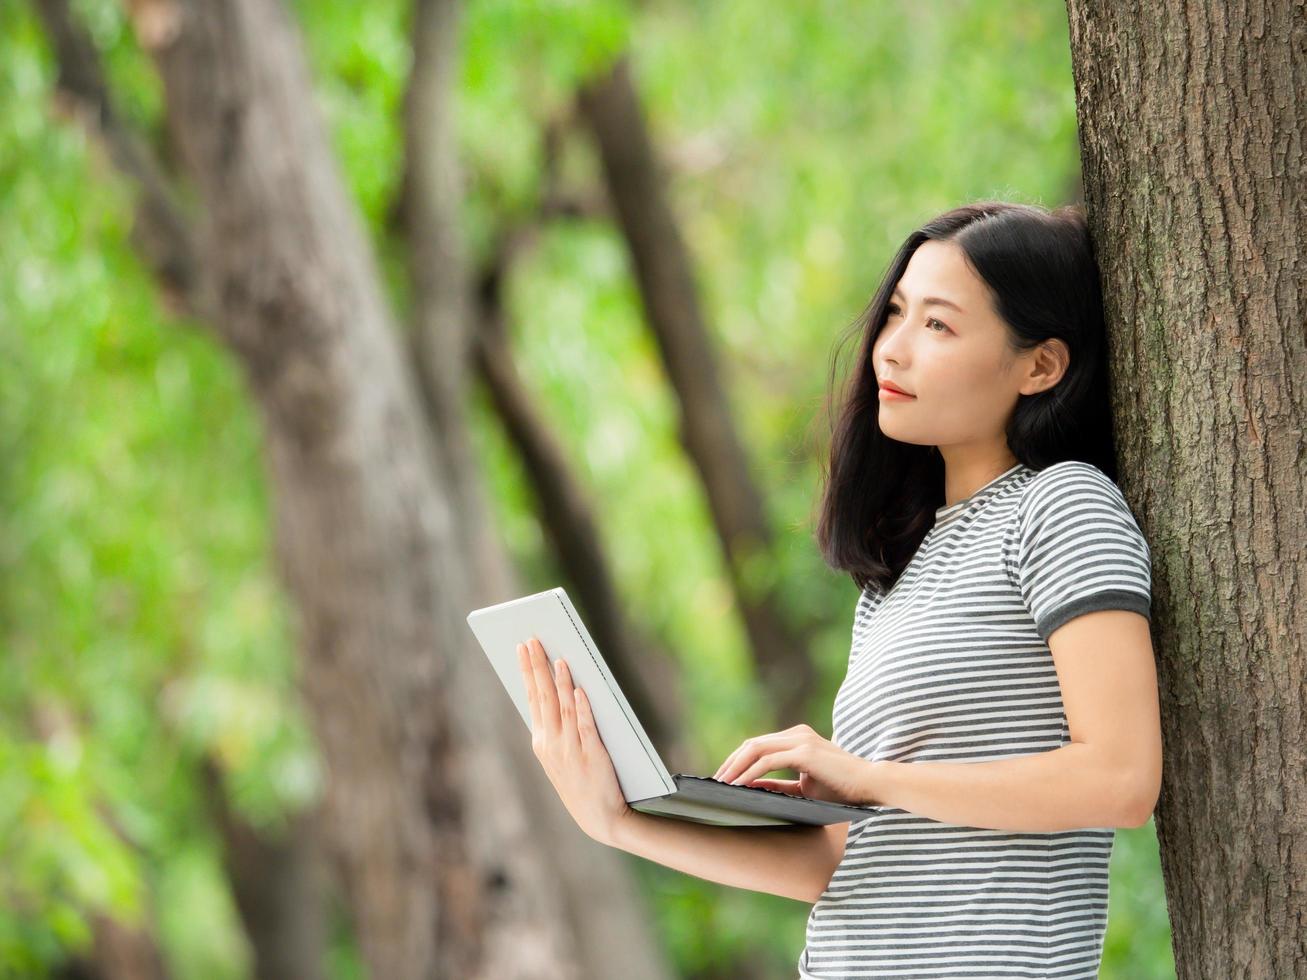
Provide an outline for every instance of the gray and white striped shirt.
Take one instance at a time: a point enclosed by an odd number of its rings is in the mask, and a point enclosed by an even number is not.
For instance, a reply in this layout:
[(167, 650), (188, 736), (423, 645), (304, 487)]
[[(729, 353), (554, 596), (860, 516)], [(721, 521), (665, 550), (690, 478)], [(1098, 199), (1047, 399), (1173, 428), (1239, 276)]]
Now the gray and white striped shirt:
[[(1150, 550), (1119, 488), (1096, 465), (1068, 460), (1038, 471), (1019, 463), (963, 500), (937, 511), (935, 524), (895, 584), (884, 597), (865, 589), (856, 606), (848, 671), (833, 703), (833, 743), (861, 757), (905, 762), (978, 762), (1053, 750), (1071, 741), (1048, 638), (1056, 628), (1077, 615), (1100, 609), (1127, 609), (1150, 615)], [(1097, 976), (1107, 921), (1108, 871), (1114, 828), (1088, 828), (1052, 833), (1018, 833), (944, 823), (889, 806), (851, 824), (842, 860), (810, 914), (798, 966), (801, 980), (847, 980), (851, 978), (1091, 978)]]

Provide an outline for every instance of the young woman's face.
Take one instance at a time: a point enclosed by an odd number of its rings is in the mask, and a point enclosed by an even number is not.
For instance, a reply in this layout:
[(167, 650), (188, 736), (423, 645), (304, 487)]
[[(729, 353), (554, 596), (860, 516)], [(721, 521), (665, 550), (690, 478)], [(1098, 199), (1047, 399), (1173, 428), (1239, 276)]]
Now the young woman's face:
[(889, 397), (880, 389), (878, 423), (886, 436), (905, 443), (943, 447), (1006, 445), (1005, 429), (1026, 378), (1026, 358), (1014, 354), (1006, 340), (1007, 327), (994, 310), (987, 286), (967, 264), (960, 247), (950, 242), (926, 241), (914, 252), (895, 290), (885, 323), (872, 347), (872, 365), (879, 385), (889, 382), (916, 397), (908, 399)]

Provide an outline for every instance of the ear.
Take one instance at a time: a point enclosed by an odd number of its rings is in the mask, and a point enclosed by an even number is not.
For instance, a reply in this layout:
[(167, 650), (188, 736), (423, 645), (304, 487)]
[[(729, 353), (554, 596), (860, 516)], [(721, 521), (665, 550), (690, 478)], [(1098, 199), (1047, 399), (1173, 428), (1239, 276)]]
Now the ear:
[(1055, 338), (1044, 342), (1027, 355), (1026, 372), (1019, 389), (1020, 394), (1027, 395), (1035, 394), (1049, 389), (1056, 385), (1064, 375), (1070, 363), (1069, 349), (1064, 341)]

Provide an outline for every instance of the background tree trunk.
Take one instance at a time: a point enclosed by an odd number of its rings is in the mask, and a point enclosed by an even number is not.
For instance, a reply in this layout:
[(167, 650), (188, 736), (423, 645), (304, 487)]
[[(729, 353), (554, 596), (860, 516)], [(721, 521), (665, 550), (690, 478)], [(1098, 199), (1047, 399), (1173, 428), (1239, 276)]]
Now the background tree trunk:
[(140, 193), (141, 246), (162, 284), (236, 353), (262, 416), (274, 503), (277, 555), (295, 602), (304, 691), (328, 773), (322, 833), (351, 909), (365, 963), (374, 977), (568, 977), (622, 972), (658, 978), (666, 972), (619, 854), (588, 841), (569, 819), (530, 751), (529, 739), (465, 625), (478, 577), (455, 523), (458, 507), (447, 434), (427, 428), (412, 368), (381, 295), (375, 263), (328, 149), (296, 34), (279, 4), (254, 0), (225, 5), (143, 5), (133, 8), (138, 37), (160, 65), (169, 126), (204, 213), (198, 233), (187, 227), (158, 168), (114, 116), (88, 41), (74, 29), (64, 2), (43, 0), (39, 6), (60, 58), (60, 89), (94, 110), (88, 116)]
[[(460, 697), (467, 741), (461, 762), (464, 784), (440, 790), (466, 793), (468, 810), (478, 815), (472, 828), (477, 865), (492, 868), (491, 882), (499, 882), (499, 909), (485, 908), (486, 976), (546, 975), (615, 976), (660, 980), (670, 972), (651, 926), (651, 915), (631, 876), (630, 860), (622, 852), (598, 845), (578, 829), (530, 749), (529, 736), (465, 624), (466, 610), (520, 596), (524, 592), (496, 535), (479, 462), (472, 450), (466, 420), (467, 385), (475, 369), (476, 332), (483, 326), (472, 292), (460, 215), (464, 189), (453, 110), (458, 73), (460, 4), (455, 0), (415, 0), (412, 33), (413, 65), (405, 95), (405, 168), (398, 217), (407, 243), (413, 306), (409, 347), (427, 424), (457, 519), (453, 561), (461, 573), (445, 584), (462, 609), (453, 628), (462, 642), (450, 646), (449, 655), (467, 658), (472, 669)], [(548, 894), (548, 909), (524, 910), (551, 923), (563, 945), (553, 962), (531, 963), (533, 951), (517, 942), (520, 910), (511, 879), (500, 882), (498, 868), (506, 844), (525, 847), (522, 835), (528, 835)], [(515, 813), (503, 806), (511, 798), (522, 809)]]
[(1307, 610), (1305, 606), (1307, 363), (1303, 294), (1306, 229), (1303, 139), (1307, 129), (1307, 45), (1302, 3), (1282, 0), (1251, 4), (1094, 4), (1068, 0), (1087, 209), (1100, 260), (1111, 335), (1111, 360), (1123, 489), (1140, 515), (1154, 555), (1155, 620), (1165, 752), (1164, 784), (1156, 818), (1179, 977), (1307, 978), (1303, 912), (1307, 904)]
[(290, 814), (283, 827), (275, 831), (251, 826), (231, 805), (225, 779), (217, 762), (207, 756), (200, 764), (201, 790), (212, 822), (220, 839), (222, 857), (235, 904), (251, 948), (254, 980), (322, 980), (325, 976), (327, 884), (323, 879), (314, 812)]

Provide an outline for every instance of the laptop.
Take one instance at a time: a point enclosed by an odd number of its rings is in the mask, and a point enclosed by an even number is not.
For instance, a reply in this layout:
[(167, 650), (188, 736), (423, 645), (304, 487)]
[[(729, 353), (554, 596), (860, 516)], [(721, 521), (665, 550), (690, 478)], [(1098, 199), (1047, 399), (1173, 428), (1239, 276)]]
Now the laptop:
[(629, 805), (635, 810), (694, 822), (726, 826), (823, 825), (866, 818), (885, 808), (878, 806), (861, 807), (802, 797), (759, 787), (734, 785), (709, 777), (669, 772), (617, 683), (564, 588), (555, 588), (472, 611), (466, 620), (530, 732), (531, 714), (516, 651), (517, 644), (537, 636), (551, 664), (561, 657), (570, 668), (574, 684), (586, 690), (598, 732), (611, 757), (621, 789)]

